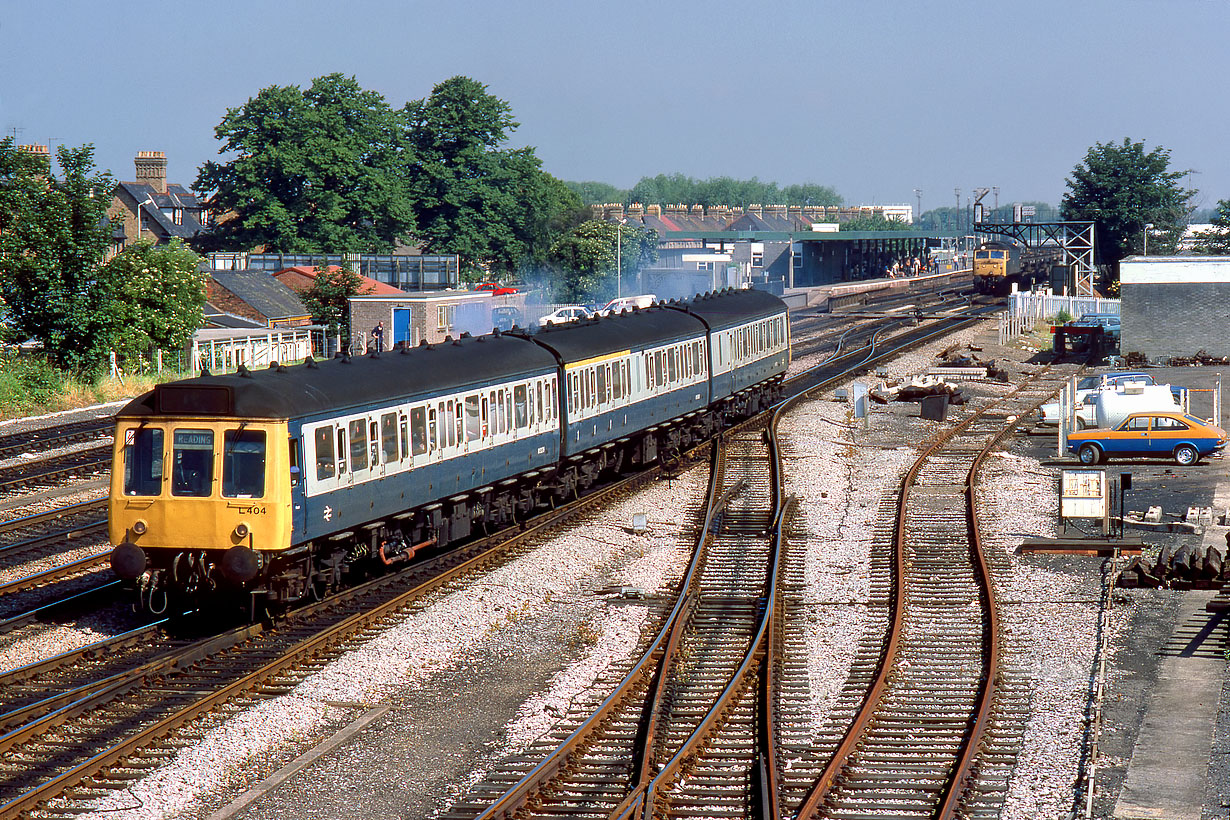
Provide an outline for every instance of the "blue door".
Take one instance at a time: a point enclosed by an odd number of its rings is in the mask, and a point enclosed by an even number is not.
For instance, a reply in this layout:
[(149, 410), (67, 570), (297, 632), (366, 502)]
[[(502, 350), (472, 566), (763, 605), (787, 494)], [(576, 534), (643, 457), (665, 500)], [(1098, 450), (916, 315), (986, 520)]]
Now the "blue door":
[(394, 345), (400, 342), (405, 342), (406, 346), (410, 346), (414, 341), (411, 337), (410, 322), (411, 309), (405, 308), (394, 308), (393, 313), (393, 337), (392, 341)]

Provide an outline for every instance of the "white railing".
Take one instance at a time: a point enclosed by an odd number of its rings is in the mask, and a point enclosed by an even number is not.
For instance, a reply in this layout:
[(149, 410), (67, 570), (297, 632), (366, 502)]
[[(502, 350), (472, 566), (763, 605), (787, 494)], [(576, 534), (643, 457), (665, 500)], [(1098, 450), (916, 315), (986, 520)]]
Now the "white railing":
[(1090, 313), (1103, 313), (1118, 314), (1120, 310), (1120, 299), (1093, 297), (1059, 296), (1047, 293), (1019, 292), (1010, 295), (1009, 312), (999, 314), (999, 342), (1002, 346), (1009, 340), (1032, 330), (1037, 323), (1052, 319), (1062, 311), (1074, 318)]
[(1120, 313), (1120, 300), (1096, 297), (1061, 296), (1044, 293), (1038, 293), (1030, 291), (1010, 294), (1010, 313), (1015, 316), (1020, 315), (1040, 320), (1056, 316), (1060, 311), (1064, 311), (1074, 318), (1090, 313), (1105, 313), (1116, 314)]

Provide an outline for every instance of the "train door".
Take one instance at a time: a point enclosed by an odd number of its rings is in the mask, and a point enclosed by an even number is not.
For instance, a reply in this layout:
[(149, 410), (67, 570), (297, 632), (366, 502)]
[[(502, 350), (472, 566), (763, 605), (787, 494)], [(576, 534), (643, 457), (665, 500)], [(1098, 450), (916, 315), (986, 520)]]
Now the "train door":
[(369, 419), (369, 452), (370, 474), (374, 477), (384, 476), (384, 466), (381, 459), (380, 441), (381, 443), (380, 429), (378, 421)]
[(346, 426), (340, 424), (336, 429), (337, 476), (338, 486), (349, 486), (353, 484), (353, 479), (349, 467), (349, 451)]

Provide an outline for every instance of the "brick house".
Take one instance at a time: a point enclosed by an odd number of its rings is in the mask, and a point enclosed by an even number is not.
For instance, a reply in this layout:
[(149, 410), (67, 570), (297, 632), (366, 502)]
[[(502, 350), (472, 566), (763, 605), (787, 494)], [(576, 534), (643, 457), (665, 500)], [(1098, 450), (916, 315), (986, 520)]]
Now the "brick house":
[(142, 239), (161, 245), (177, 237), (187, 242), (207, 227), (208, 221), (205, 205), (197, 196), (179, 184), (168, 184), (166, 177), (167, 161), (165, 153), (160, 151), (140, 151), (134, 159), (136, 181), (118, 183), (113, 193), (113, 202), (107, 214), (113, 228), (113, 255), (118, 254), (130, 243)]

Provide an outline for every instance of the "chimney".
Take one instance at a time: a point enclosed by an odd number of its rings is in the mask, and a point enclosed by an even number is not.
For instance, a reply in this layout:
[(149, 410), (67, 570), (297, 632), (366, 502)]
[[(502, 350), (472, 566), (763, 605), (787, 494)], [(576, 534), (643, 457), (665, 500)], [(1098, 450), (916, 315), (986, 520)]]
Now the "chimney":
[(167, 190), (166, 179), (167, 162), (165, 152), (159, 151), (139, 151), (135, 159), (136, 183), (150, 185), (156, 192), (165, 194)]
[(653, 204), (646, 206), (646, 212), (649, 216), (660, 217), (662, 212), (662, 206), (659, 204)]

